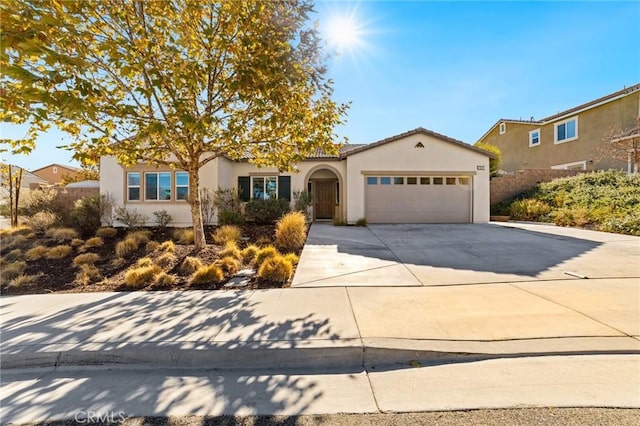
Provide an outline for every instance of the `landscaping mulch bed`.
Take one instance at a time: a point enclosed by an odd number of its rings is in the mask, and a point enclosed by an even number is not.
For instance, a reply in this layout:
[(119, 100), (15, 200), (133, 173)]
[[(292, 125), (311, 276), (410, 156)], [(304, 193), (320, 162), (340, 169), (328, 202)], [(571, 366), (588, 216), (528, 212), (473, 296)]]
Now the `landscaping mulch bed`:
[[(213, 243), (212, 235), (217, 227), (206, 227), (205, 232), (207, 240), (207, 248), (195, 253), (193, 245), (178, 244), (171, 228), (144, 228), (151, 232), (150, 240), (161, 243), (171, 239), (175, 243), (174, 259), (161, 269), (174, 277), (174, 283), (167, 285), (150, 283), (141, 287), (130, 287), (125, 282), (124, 278), (126, 271), (135, 266), (139, 258), (148, 257), (154, 260), (164, 253), (158, 250), (147, 252), (145, 244), (141, 244), (140, 248), (123, 259), (117, 260), (115, 253), (116, 244), (125, 238), (129, 230), (117, 227), (117, 235), (110, 238), (103, 238), (103, 246), (85, 248), (81, 246), (72, 247), (71, 253), (59, 259), (50, 259), (24, 260), (24, 253), (35, 246), (42, 245), (49, 248), (62, 244), (72, 246), (68, 242), (60, 243), (46, 237), (44, 233), (40, 233), (15, 240), (14, 236), (3, 236), (0, 245), (0, 254), (3, 258), (1, 268), (10, 267), (12, 262), (25, 262), (26, 266), (20, 275), (37, 276), (29, 282), (19, 285), (11, 285), (10, 279), (3, 278), (0, 284), (0, 294), (7, 295), (50, 293), (66, 293), (128, 291), (189, 290), (196, 289), (217, 290), (222, 288), (234, 274), (225, 274), (224, 281), (195, 284), (190, 283), (190, 274), (181, 272), (180, 266), (187, 256), (197, 257), (204, 265), (210, 264), (217, 260), (222, 247)], [(252, 244), (263, 246), (273, 242), (275, 229), (274, 225), (247, 225), (242, 227), (242, 239), (237, 243), (240, 249)], [(73, 266), (73, 259), (80, 253), (96, 253), (101, 259), (94, 263), (103, 278), (87, 284), (81, 282), (77, 279), (78, 267)], [(260, 280), (254, 276), (243, 289), (272, 288), (287, 287), (289, 282), (277, 283)], [(23, 254), (19, 258), (11, 257), (10, 252), (16, 253), (16, 248)], [(242, 265), (241, 268), (251, 268), (252, 265)]]

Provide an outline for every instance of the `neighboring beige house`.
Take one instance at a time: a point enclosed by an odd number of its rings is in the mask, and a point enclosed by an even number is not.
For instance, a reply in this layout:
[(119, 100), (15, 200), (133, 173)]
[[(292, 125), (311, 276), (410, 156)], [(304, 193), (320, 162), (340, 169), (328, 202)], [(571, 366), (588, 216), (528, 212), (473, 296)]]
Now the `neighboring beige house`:
[[(201, 186), (211, 188), (240, 188), (243, 199), (276, 197), (291, 200), (294, 191), (310, 191), (313, 199), (312, 212), (314, 220), (340, 219), (352, 223), (363, 217), (370, 223), (486, 223), (489, 219), (489, 159), (492, 154), (462, 142), (422, 128), (411, 131), (366, 145), (345, 145), (339, 156), (330, 156), (320, 153), (297, 164), (298, 173), (280, 173), (275, 169), (260, 169), (247, 161), (232, 161), (222, 156), (204, 166), (200, 172)], [(189, 183), (188, 174), (182, 171), (140, 164), (131, 168), (123, 168), (111, 155), (100, 158), (100, 192), (113, 194), (117, 205), (133, 209), (151, 218), (154, 211), (165, 209), (173, 218), (172, 226), (186, 226), (191, 224), (190, 210), (185, 200)]]
[(62, 165), (54, 163), (43, 167), (33, 171), (31, 173), (47, 181), (51, 185), (60, 184), (65, 176), (67, 176), (70, 178), (75, 178), (81, 170), (74, 167)]
[(603, 141), (613, 136), (635, 128), (640, 114), (640, 83), (633, 86), (539, 120), (518, 120), (504, 119), (498, 120), (478, 141), (497, 145), (502, 152), (501, 171), (512, 172), (522, 169), (541, 168), (592, 170), (618, 169), (632, 172), (632, 161), (612, 158), (603, 147)]
[[(21, 185), (20, 198), (23, 200), (27, 199), (30, 193), (30, 190), (48, 184), (45, 180), (33, 174), (25, 169), (22, 169), (23, 172), (21, 180)], [(0, 173), (0, 202), (9, 196), (8, 190), (4, 181), (7, 176), (5, 173)], [(19, 166), (11, 165), (13, 177), (14, 175), (15, 177), (21, 168)], [(0, 167), (5, 168), (6, 164), (0, 164)]]

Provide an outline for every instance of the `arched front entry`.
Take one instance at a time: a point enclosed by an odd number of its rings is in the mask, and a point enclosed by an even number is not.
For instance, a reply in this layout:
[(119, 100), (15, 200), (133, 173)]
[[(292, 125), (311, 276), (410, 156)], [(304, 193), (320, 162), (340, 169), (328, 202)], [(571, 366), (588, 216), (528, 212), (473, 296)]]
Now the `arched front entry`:
[(305, 178), (307, 189), (311, 194), (312, 198), (312, 208), (313, 220), (342, 220), (344, 216), (344, 186), (339, 172), (332, 167), (327, 165), (319, 165), (310, 170), (307, 174)]

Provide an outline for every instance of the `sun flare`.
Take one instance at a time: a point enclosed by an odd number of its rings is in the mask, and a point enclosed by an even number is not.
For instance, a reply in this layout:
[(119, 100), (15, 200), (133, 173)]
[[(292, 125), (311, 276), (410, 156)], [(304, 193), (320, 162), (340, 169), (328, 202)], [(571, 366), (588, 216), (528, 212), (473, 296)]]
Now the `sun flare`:
[(357, 24), (352, 16), (345, 17), (335, 16), (329, 22), (327, 28), (328, 42), (330, 46), (337, 48), (340, 50), (347, 50), (358, 45), (362, 42), (361, 37), (361, 32)]

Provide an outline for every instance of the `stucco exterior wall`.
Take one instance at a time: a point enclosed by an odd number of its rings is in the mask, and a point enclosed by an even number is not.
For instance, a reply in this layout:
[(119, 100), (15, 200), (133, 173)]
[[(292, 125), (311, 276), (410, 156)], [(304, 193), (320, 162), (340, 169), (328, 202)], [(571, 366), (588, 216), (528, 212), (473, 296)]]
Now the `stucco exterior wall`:
[[(352, 223), (365, 216), (365, 180), (363, 172), (395, 172), (407, 174), (411, 172), (456, 172), (472, 176), (474, 194), (472, 207), (474, 223), (486, 223), (489, 219), (489, 158), (482, 154), (463, 148), (428, 135), (417, 134), (351, 155), (347, 159), (347, 182), (346, 186), (347, 204), (347, 222)], [(424, 148), (415, 148), (417, 142), (422, 142)], [(485, 169), (478, 171), (478, 165)]]
[[(497, 145), (502, 150), (502, 162), (500, 169), (509, 172), (527, 168), (549, 168), (554, 166), (586, 161), (586, 170), (603, 170), (612, 169), (627, 170), (627, 161), (610, 158), (601, 148), (603, 141), (614, 133), (633, 128), (637, 125), (637, 119), (640, 114), (640, 92), (636, 92), (624, 97), (585, 111), (544, 123), (520, 123), (506, 122), (506, 132), (500, 135), (498, 125), (481, 141)], [(578, 117), (578, 138), (571, 141), (555, 144), (554, 140), (555, 124), (571, 117)], [(529, 131), (540, 128), (540, 142), (538, 146), (529, 147)]]

